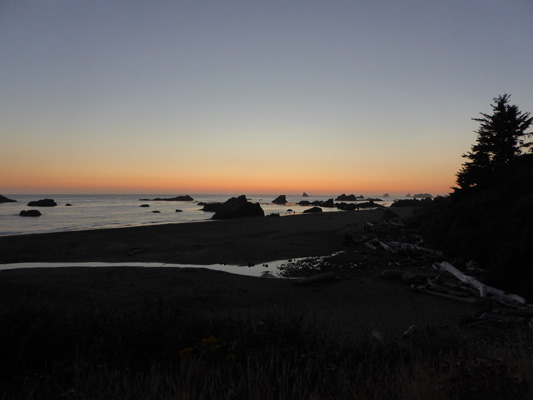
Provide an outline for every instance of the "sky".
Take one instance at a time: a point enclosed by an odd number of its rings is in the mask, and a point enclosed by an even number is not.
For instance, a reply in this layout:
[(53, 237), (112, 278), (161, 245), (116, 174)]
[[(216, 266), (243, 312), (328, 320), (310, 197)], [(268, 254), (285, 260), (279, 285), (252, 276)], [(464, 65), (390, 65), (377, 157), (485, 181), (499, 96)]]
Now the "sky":
[(449, 193), (462, 162), (461, 155), (475, 142), (478, 123), (470, 119), (489, 112), (494, 97), (507, 92), (522, 111), (533, 111), (533, 0), (458, 0), (216, 1), (0, 0), (0, 194), (19, 193), (344, 193), (366, 194)]

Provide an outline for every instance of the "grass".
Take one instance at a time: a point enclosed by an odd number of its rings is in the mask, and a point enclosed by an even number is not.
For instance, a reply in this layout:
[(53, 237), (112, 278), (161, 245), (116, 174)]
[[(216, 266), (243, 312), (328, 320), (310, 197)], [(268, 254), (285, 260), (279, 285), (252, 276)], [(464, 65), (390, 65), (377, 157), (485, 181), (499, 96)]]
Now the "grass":
[(331, 325), (317, 323), (305, 324), (299, 317), (283, 310), (271, 310), (261, 314), (236, 319), (230, 315), (218, 318), (192, 316), (184, 309), (152, 303), (134, 310), (123, 310), (89, 301), (82, 304), (32, 303), (22, 301), (0, 309), (0, 343), (1, 357), (0, 399), (283, 399), (468, 399), (533, 398), (533, 341), (530, 336), (510, 331), (470, 338), (433, 330), (418, 332), (409, 340), (380, 343), (376, 341), (356, 342), (340, 337)]

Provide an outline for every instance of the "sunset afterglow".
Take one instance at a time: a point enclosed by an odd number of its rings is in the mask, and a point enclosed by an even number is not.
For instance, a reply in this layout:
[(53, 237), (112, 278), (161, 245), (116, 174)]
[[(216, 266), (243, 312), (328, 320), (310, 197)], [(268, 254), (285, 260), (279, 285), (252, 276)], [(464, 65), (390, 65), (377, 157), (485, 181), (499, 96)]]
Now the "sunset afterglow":
[(476, 123), (470, 119), (488, 110), (493, 97), (510, 92), (512, 101), (528, 112), (533, 110), (533, 42), (533, 3), (524, 1), (494, 2), (480, 1), (412, 2), (265, 2), (261, 3), (165, 1), (150, 3), (134, 1), (127, 5), (102, 1), (77, 2), (54, 0), (21, 2), (9, 1), (0, 6), (0, 46), (2, 90), (0, 94), (0, 193), (362, 193), (366, 194), (422, 192), (445, 195), (455, 183), (455, 175), (475, 138)]

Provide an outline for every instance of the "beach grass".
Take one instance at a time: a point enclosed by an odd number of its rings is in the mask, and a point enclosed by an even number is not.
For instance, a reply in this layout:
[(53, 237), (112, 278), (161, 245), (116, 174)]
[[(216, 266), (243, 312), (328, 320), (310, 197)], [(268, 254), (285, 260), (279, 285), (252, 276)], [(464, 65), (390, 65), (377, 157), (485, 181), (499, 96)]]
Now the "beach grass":
[(380, 342), (369, 335), (368, 340), (352, 340), (327, 322), (304, 322), (299, 316), (281, 308), (267, 310), (261, 314), (204, 316), (192, 315), (186, 308), (154, 303), (132, 309), (123, 310), (93, 303), (88, 299), (86, 303), (58, 306), (53, 303), (20, 301), (0, 310), (0, 341), (1, 357), (0, 399), (324, 399), (470, 399), (531, 398), (533, 393), (533, 342), (531, 335), (506, 332), (504, 336), (492, 334), (466, 336), (434, 328), (418, 331), (407, 339)]

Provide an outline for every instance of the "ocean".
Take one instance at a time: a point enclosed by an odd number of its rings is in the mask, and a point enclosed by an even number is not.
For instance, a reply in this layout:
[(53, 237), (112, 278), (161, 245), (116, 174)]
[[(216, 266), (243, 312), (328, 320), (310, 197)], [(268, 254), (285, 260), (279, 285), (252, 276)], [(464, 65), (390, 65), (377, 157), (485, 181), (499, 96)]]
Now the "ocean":
[[(2, 194), (7, 197), (18, 201), (14, 203), (0, 203), (0, 236), (12, 235), (106, 228), (123, 227), (159, 224), (192, 222), (209, 220), (215, 213), (202, 211), (199, 202), (223, 202), (232, 197), (239, 196), (234, 194), (189, 194), (195, 200), (190, 202), (170, 201), (143, 201), (139, 199), (170, 198), (179, 194), (30, 194)], [(266, 215), (277, 213), (283, 215), (302, 212), (310, 207), (295, 204), (303, 200), (309, 201), (335, 199), (338, 195), (324, 195), (305, 197), (298, 195), (287, 195), (288, 204), (280, 206), (271, 203), (278, 195), (267, 194), (263, 195), (246, 195), (250, 201), (260, 203)], [(38, 207), (42, 215), (38, 217), (20, 217), (20, 211), (36, 208), (27, 206), (29, 201), (51, 198), (57, 203), (56, 207)], [(378, 204), (389, 205), (396, 199), (404, 198), (390, 196)], [(338, 209), (322, 208), (327, 212), (334, 212)], [(148, 203), (151, 207), (139, 207)]]

